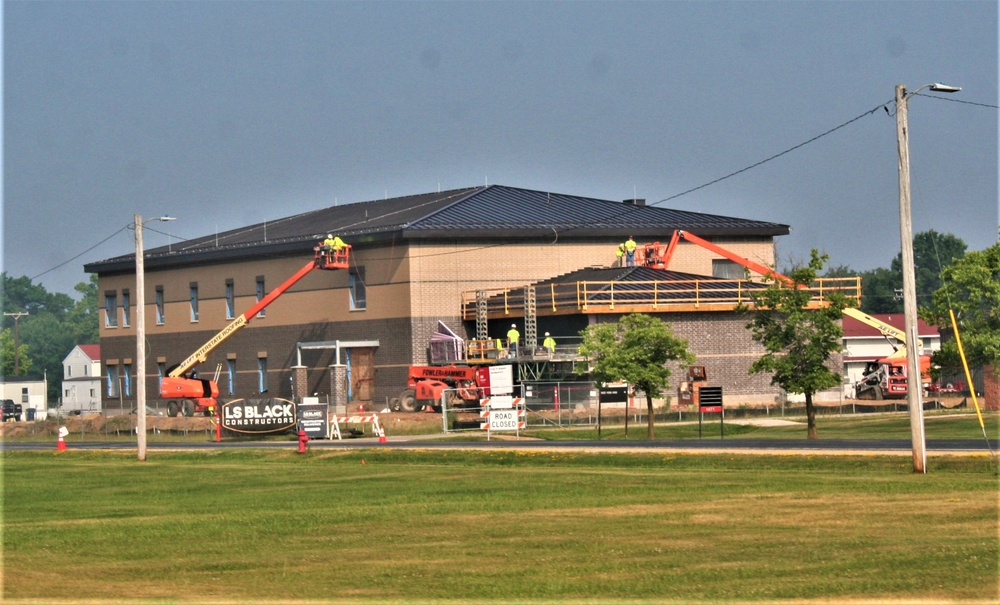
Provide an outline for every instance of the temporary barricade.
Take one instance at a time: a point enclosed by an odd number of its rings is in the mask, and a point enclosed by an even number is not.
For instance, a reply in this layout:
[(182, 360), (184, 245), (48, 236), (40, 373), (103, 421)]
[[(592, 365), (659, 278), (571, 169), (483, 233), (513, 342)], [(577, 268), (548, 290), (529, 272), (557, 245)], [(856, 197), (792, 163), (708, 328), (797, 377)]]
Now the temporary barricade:
[(341, 424), (370, 424), (373, 432), (375, 436), (379, 437), (380, 442), (384, 442), (385, 438), (384, 429), (380, 426), (377, 414), (369, 415), (331, 416), (330, 421), (328, 439), (335, 439), (342, 440)]
[(480, 410), (480, 429), (486, 431), (489, 440), (492, 431), (515, 431), (518, 437), (520, 431), (526, 428), (527, 413), (522, 397), (500, 396), (487, 399), (483, 400)]

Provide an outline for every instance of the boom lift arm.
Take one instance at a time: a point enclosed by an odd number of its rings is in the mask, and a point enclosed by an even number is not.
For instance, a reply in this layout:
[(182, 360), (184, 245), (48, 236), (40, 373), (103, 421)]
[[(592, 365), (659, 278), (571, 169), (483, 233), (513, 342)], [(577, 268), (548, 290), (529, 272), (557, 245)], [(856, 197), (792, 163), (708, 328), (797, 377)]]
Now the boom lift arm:
[(769, 276), (788, 285), (794, 285), (794, 281), (790, 278), (775, 271), (775, 270), (740, 256), (689, 232), (681, 230), (675, 230), (662, 258), (662, 267), (667, 268), (680, 239), (686, 240), (734, 262), (746, 268), (763, 276)]
[[(879, 331), (886, 339), (893, 348), (893, 353), (884, 359), (889, 359), (906, 358), (906, 341), (905, 332), (858, 310), (850, 307), (843, 310), (843, 314), (851, 317)], [(894, 339), (900, 343), (899, 347), (889, 339)]]
[(329, 270), (348, 269), (350, 245), (340, 250), (332, 251), (315, 248), (315, 257), (293, 275), (229, 324), (177, 366), (173, 367), (161, 381), (160, 394), (162, 398), (192, 400), (190, 407), (185, 403), (185, 414), (189, 409), (208, 412), (215, 404), (215, 400), (219, 394), (216, 381), (189, 377), (188, 373), (197, 365), (206, 361), (211, 352), (248, 323), (265, 308), (314, 269)]
[(178, 377), (185, 374), (198, 364), (205, 362), (208, 356), (214, 349), (247, 324), (254, 317), (288, 289), (296, 283), (303, 277), (317, 267), (315, 261), (311, 261), (291, 277), (234, 320), (167, 374), (171, 377)]

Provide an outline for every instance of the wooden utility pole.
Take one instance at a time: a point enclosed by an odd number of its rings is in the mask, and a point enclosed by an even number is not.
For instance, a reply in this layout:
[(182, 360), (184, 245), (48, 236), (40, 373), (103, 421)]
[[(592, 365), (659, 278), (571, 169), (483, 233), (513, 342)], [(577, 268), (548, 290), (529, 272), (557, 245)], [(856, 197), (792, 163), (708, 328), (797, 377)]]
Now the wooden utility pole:
[(144, 461), (146, 457), (146, 410), (145, 345), (144, 292), (144, 257), (141, 215), (135, 214), (134, 218), (135, 238), (136, 286), (136, 405), (137, 431), (137, 456), (139, 461)]
[(922, 409), (922, 384), (918, 358), (919, 352), (919, 336), (917, 326), (917, 310), (911, 212), (909, 154), (908, 143), (908, 120), (907, 111), (908, 95), (904, 85), (897, 85), (895, 89), (897, 134), (901, 255), (903, 280), (904, 326), (907, 342), (907, 374), (908, 402), (911, 431), (913, 470), (917, 473), (926, 473), (926, 458), (924, 424)]
[(19, 320), (21, 317), (30, 315), (30, 313), (25, 311), (26, 312), (6, 312), (3, 314), (14, 318), (14, 338), (15, 342), (14, 347), (14, 368), (13, 372), (15, 376), (19, 375), (19, 332), (18, 328)]

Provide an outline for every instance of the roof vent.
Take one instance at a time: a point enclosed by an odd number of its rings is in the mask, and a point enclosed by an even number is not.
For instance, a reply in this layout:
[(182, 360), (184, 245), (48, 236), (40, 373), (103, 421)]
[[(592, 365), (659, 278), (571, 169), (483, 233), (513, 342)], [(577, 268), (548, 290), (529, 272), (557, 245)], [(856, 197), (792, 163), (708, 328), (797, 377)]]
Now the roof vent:
[(645, 206), (646, 200), (642, 198), (634, 198), (630, 199), (626, 199), (622, 202), (627, 205)]

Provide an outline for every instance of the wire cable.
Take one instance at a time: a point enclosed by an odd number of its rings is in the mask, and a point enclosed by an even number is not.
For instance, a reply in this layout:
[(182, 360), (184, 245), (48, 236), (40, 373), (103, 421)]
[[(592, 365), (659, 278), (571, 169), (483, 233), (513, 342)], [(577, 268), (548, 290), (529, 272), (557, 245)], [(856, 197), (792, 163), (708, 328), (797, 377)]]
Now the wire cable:
[(29, 278), (30, 282), (36, 279), (60, 268), (66, 265), (87, 253), (103, 244), (131, 226), (131, 224), (127, 224), (114, 232), (110, 235), (96, 244), (65, 261), (60, 263), (49, 269)]
[(649, 205), (657, 205), (683, 196), (715, 184), (753, 169), (792, 152), (829, 135), (867, 116), (871, 115), (881, 108), (885, 108), (891, 101), (879, 105), (843, 123), (792, 147), (746, 167), (723, 176), (706, 183), (660, 200)]

